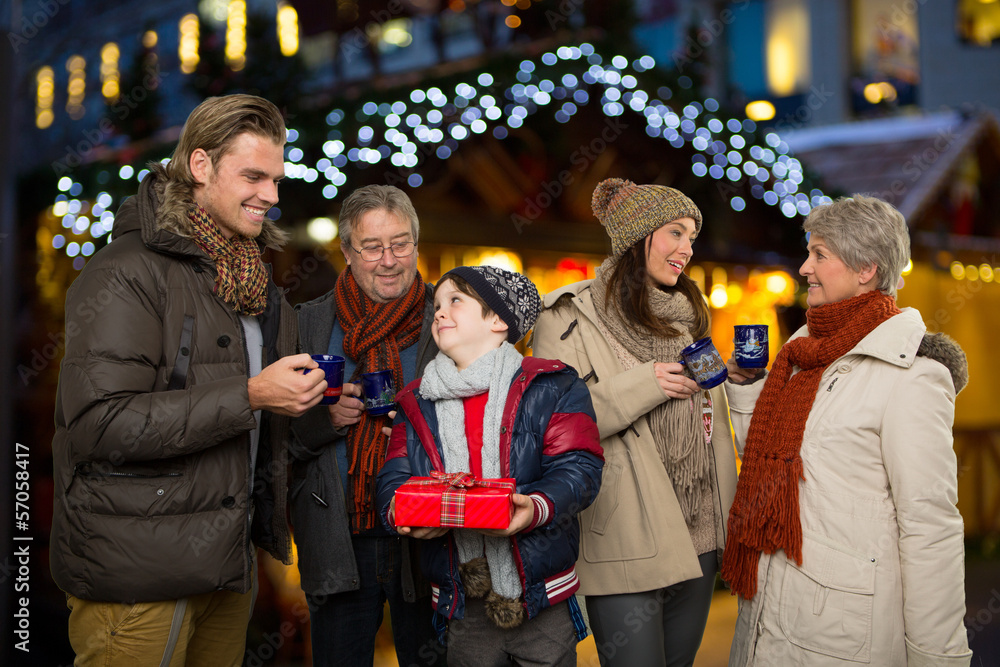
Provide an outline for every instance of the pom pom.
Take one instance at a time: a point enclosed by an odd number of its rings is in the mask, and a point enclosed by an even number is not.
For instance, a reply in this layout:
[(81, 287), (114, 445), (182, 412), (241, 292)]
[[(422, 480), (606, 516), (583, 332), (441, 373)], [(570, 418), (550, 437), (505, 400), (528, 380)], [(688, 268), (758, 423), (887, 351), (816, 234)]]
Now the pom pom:
[(461, 580), (464, 586), (467, 597), (478, 599), (486, 597), (488, 593), (492, 590), (492, 583), (487, 561), (485, 557), (479, 557), (459, 565), (459, 571)]
[(524, 607), (519, 599), (506, 598), (491, 590), (485, 601), (485, 609), (487, 617), (499, 628), (507, 630), (518, 627), (525, 619)]
[(612, 201), (621, 189), (626, 187), (635, 186), (632, 182), (624, 179), (616, 178), (611, 178), (603, 181), (595, 188), (592, 198), (592, 209), (594, 214), (600, 220), (602, 224), (606, 224), (604, 220), (609, 211)]

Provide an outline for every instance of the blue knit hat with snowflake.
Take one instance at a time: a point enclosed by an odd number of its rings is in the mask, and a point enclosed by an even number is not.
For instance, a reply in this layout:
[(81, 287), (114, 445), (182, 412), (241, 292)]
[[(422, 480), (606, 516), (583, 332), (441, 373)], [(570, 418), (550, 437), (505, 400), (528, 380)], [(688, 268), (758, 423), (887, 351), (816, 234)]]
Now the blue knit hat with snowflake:
[(524, 275), (497, 267), (489, 266), (461, 266), (447, 272), (440, 280), (439, 284), (451, 275), (457, 275), (466, 281), (486, 304), (508, 327), (508, 340), (512, 345), (521, 340), (532, 328), (541, 310), (541, 300), (535, 284)]

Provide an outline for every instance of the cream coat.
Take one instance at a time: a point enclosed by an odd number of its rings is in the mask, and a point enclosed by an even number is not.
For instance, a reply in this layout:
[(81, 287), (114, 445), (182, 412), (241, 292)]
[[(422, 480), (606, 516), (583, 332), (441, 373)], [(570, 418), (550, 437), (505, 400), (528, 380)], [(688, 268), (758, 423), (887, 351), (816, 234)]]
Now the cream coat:
[[(741, 600), (729, 666), (865, 664), (891, 666), (968, 665), (971, 657), (963, 624), (965, 611), (963, 522), (957, 508), (957, 465), (951, 442), (956, 388), (945, 364), (916, 354), (926, 331), (917, 310), (909, 309), (885, 322), (825, 370), (805, 428), (801, 450), (805, 476), (798, 489), (803, 536), (803, 564), (797, 567), (782, 551), (759, 558), (757, 595), (750, 601)], [(737, 443), (741, 454), (754, 406), (764, 382), (742, 387), (726, 382)], [(807, 334), (804, 326), (793, 338)]]
[[(558, 359), (574, 367), (590, 387), (605, 457), (601, 489), (594, 504), (580, 514), (582, 537), (577, 571), (581, 582), (580, 594), (588, 595), (622, 594), (654, 590), (703, 575), (670, 480), (660, 459), (645, 414), (667, 399), (655, 379), (652, 361), (623, 372), (617, 357), (597, 327), (589, 280), (567, 286), (549, 294), (534, 329), (533, 353), (538, 357)], [(721, 386), (711, 390), (714, 409), (713, 444), (715, 484), (714, 500), (717, 530), (717, 548), (720, 555), (725, 542), (725, 524), (736, 486), (735, 454), (729, 424), (726, 398)], [(553, 309), (554, 302), (565, 294), (572, 296)]]

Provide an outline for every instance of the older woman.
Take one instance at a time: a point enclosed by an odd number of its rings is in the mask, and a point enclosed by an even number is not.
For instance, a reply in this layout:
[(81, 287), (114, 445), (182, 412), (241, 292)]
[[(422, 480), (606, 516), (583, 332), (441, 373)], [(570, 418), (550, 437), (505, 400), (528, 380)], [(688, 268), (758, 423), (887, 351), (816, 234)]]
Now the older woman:
[(808, 236), (808, 255), (799, 272), (808, 281), (807, 322), (780, 350), (765, 383), (737, 385), (755, 379), (729, 361), (730, 381), (726, 384), (738, 446), (744, 461), (731, 512), (722, 575), (741, 599), (729, 666), (864, 664), (884, 666), (968, 665), (971, 658), (963, 622), (965, 612), (963, 524), (957, 508), (957, 468), (951, 440), (955, 397), (967, 380), (965, 356), (955, 342), (941, 334), (928, 334), (917, 310), (896, 307), (895, 292), (909, 255), (909, 233), (903, 216), (887, 202), (857, 195), (814, 210), (803, 224)]
[(698, 286), (683, 272), (693, 255), (692, 245), (702, 226), (702, 214), (689, 198), (673, 188), (609, 179), (599, 184), (593, 195), (593, 210), (611, 238), (612, 254), (598, 269), (596, 279), (569, 285), (548, 295), (535, 327), (534, 354), (562, 360), (576, 368), (590, 387), (606, 461), (601, 490), (592, 506), (581, 514), (581, 552), (577, 570), (602, 665), (644, 666), (691, 665), (701, 641), (709, 609), (724, 536), (724, 524), (736, 485), (735, 459), (724, 392), (720, 386), (704, 392), (682, 370), (679, 351), (710, 331), (709, 312)]

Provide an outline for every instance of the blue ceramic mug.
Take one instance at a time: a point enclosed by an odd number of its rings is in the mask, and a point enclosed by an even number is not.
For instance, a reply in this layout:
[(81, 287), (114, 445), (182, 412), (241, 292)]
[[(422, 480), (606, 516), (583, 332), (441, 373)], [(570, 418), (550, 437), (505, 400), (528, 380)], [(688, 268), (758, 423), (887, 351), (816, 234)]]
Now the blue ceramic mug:
[(342, 393), (342, 389), (345, 363), (345, 358), (337, 355), (311, 355), (326, 375), (327, 387), (319, 404), (328, 405), (332, 405), (338, 402)]
[(768, 330), (767, 325), (735, 325), (735, 332), (734, 339), (736, 364), (741, 368), (766, 368), (769, 359)]
[(710, 389), (722, 383), (728, 376), (728, 371), (719, 353), (712, 342), (710, 336), (697, 341), (681, 350), (682, 359), (680, 363), (688, 368), (697, 384), (703, 389)]
[(365, 409), (368, 414), (376, 416), (386, 414), (395, 409), (395, 392), (391, 370), (382, 370), (362, 374), (361, 380)]

